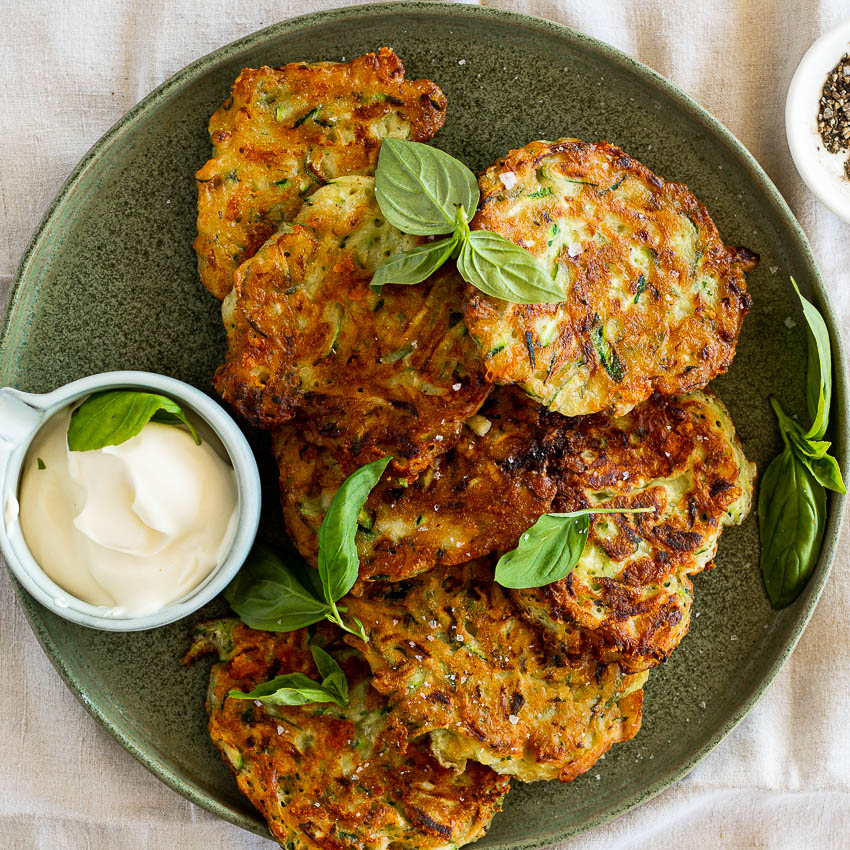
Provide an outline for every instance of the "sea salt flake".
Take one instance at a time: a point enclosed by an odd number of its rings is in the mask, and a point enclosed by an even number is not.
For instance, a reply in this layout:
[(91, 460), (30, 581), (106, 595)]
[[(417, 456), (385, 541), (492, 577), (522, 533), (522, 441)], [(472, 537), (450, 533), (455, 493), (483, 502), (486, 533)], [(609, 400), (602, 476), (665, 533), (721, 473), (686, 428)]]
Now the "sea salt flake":
[(461, 67), (462, 66), (466, 65), (466, 60), (464, 59), (462, 59), (458, 61), (458, 63)]
[(581, 245), (577, 243), (572, 243), (568, 245), (568, 254), (571, 259), (579, 255), (584, 251)]
[(518, 180), (517, 175), (513, 172), (504, 172), (499, 175), (500, 182), (501, 181), (505, 188), (509, 190), (515, 186)]
[(517, 715), (512, 714), (508, 716), (509, 721), (512, 725), (516, 725), (519, 723), (519, 719)]
[(278, 735), (282, 735), (284, 731), (284, 727), (280, 725), (279, 724), (276, 728), (276, 730)]
[(789, 316), (784, 319), (784, 325), (789, 329), (795, 328), (797, 324), (795, 320)]

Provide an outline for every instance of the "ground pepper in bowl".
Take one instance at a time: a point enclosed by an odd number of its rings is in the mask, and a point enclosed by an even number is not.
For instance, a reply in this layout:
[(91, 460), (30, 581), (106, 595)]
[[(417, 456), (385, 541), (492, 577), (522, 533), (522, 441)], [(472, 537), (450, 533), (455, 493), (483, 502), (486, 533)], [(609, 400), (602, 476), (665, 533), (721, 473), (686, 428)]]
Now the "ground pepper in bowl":
[[(835, 154), (850, 150), (850, 54), (844, 54), (838, 64), (830, 72), (825, 80), (819, 105), (818, 120), (818, 128), (825, 147), (829, 152)], [(850, 179), (850, 157), (844, 164), (845, 175)]]

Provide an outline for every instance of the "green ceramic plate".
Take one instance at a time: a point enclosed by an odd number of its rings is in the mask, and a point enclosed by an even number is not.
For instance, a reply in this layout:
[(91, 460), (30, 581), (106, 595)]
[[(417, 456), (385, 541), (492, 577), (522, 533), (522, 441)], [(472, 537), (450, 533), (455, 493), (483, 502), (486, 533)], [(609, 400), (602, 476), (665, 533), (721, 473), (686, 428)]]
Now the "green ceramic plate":
[[(744, 148), (708, 114), (656, 74), (604, 44), (552, 23), (488, 9), (435, 3), (409, 3), (355, 8), (290, 20), (234, 43), (192, 64), (146, 98), (91, 149), (48, 213), (22, 264), (0, 346), (0, 383), (40, 392), (88, 374), (109, 369), (153, 369), (206, 388), (224, 349), (217, 304), (198, 282), (193, 252), (195, 189), (192, 175), (210, 153), (206, 122), (243, 66), (348, 57), (389, 44), (402, 56), (410, 77), (429, 76), (449, 96), (449, 117), (437, 143), (476, 169), (529, 140), (569, 135), (616, 142), (659, 174), (686, 183), (707, 204), (727, 242), (747, 245), (763, 257), (749, 284), (754, 300), (731, 371), (712, 385), (730, 407), (747, 453), (762, 469), (780, 445), (766, 397), (775, 392), (789, 411), (804, 411), (805, 340), (801, 316), (787, 277), (792, 274), (825, 314), (840, 358), (837, 327), (805, 237), (772, 183)], [(831, 494), (829, 523), (820, 565), (801, 599), (780, 614), (770, 610), (757, 569), (758, 543), (754, 519), (724, 534), (715, 572), (696, 578), (696, 612), (690, 633), (669, 663), (652, 674), (646, 689), (644, 727), (634, 741), (616, 748), (588, 774), (567, 786), (555, 782), (516, 787), (480, 847), (537, 848), (594, 826), (644, 801), (684, 775), (742, 718), (788, 658), (825, 584), (839, 531), (842, 501)], [(186, 647), (189, 621), (146, 633), (107, 635), (58, 620), (21, 593), (21, 602), (42, 645), (71, 689), (132, 754), (184, 796), (240, 826), (263, 833), (264, 825), (238, 790), (204, 733), (205, 664), (182, 670), (176, 661)], [(836, 362), (835, 440), (846, 474), (847, 365)], [(277, 522), (274, 474), (270, 470), (266, 522)]]

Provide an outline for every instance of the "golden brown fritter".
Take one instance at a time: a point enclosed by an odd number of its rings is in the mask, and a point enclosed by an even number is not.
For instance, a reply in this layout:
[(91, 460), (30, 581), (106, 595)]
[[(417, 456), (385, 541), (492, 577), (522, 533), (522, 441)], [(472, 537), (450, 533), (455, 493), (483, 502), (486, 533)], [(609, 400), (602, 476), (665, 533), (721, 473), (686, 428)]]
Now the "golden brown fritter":
[(209, 126), (214, 155), (196, 175), (198, 190), (198, 234), (195, 244), (202, 282), (217, 298), (224, 298), (233, 287), (233, 272), (277, 230), (281, 222), (292, 220), (307, 195), (336, 177), (351, 174), (373, 174), (382, 137), (428, 142), (444, 123), (446, 100), (439, 88), (428, 80), (405, 81), (403, 64), (391, 50), (383, 48), (345, 63), (293, 63), (280, 68), (243, 69), (229, 99), (211, 118)]
[[(741, 523), (750, 510), (755, 470), (745, 457), (727, 410), (717, 398), (703, 391), (676, 398), (655, 395), (618, 419), (606, 413), (568, 418), (546, 411), (514, 388), (498, 388), (470, 424), (483, 432), (478, 436), (468, 426), (454, 449), (436, 461), (433, 470), (405, 489), (384, 478), (374, 490), (360, 516), (356, 542), (361, 561), (360, 581), (400, 580), (434, 568), (464, 563), (474, 558), (515, 548), (522, 533), (543, 514), (595, 507), (655, 507), (655, 514), (593, 516), (587, 546), (571, 574), (564, 581), (515, 593), (527, 617), (542, 625), (557, 645), (569, 644), (582, 633), (604, 660), (618, 660), (630, 670), (645, 670), (665, 660), (688, 631), (692, 598), (691, 576), (711, 566), (723, 527)], [(291, 426), (275, 435), (284, 517), (289, 532), (303, 556), (316, 565), (318, 527), (344, 476), (329, 453), (312, 445)], [(370, 592), (358, 584), (357, 593)]]
[(345, 639), (364, 654), (373, 672), (373, 687), (388, 697), (390, 724), (401, 724), (411, 738), (430, 733), (432, 750), (443, 764), (461, 769), (476, 761), (526, 782), (547, 779), (571, 780), (590, 768), (614, 743), (631, 739), (640, 727), (643, 685), (647, 674), (625, 675), (617, 664), (603, 664), (587, 653), (571, 657), (545, 643), (538, 629), (523, 619), (505, 591), (493, 581), (492, 567), (485, 561), (475, 561), (461, 567), (439, 568), (406, 582), (370, 585), (368, 598), (346, 597), (349, 613), (361, 619), (370, 641), (366, 644), (350, 635)]
[(402, 730), (387, 723), (387, 701), (370, 686), (368, 667), (356, 652), (342, 645), (328, 646), (348, 677), (350, 703), (346, 708), (330, 703), (290, 706), (262, 705), (226, 697), (231, 688), (246, 691), (283, 673), (299, 672), (318, 679), (309, 648), (306, 629), (286, 634), (255, 631), (232, 619), (200, 623), (185, 663), (212, 651), (221, 659), (212, 668), (207, 699), (210, 735), (243, 791), (266, 819), (275, 839), (288, 850), (372, 850), (376, 848), (448, 850), (481, 838), (508, 790), (508, 780), (473, 762), (463, 774), (441, 767), (424, 743), (407, 743)]
[(215, 377), (216, 390), (251, 424), (274, 429), (299, 414), (300, 425), (313, 441), (328, 447), (347, 475), (363, 463), (393, 454), (395, 475), (413, 478), (458, 439), (464, 420), (476, 412), (489, 392), (475, 347), (462, 321), (462, 281), (453, 268), (445, 268), (419, 286), (386, 286), (380, 296), (369, 289), (370, 278), (383, 257), (416, 244), (418, 238), (405, 235), (385, 222), (375, 199), (373, 177), (340, 177), (308, 198), (291, 226), (286, 226), (238, 270), (232, 295), (225, 299), (223, 310), (229, 338), (228, 358)]
[(726, 247), (707, 211), (683, 185), (663, 181), (616, 146), (565, 139), (552, 143), (537, 141), (515, 150), (484, 172), (480, 179), (481, 201), (471, 228), (496, 232), (528, 249), (543, 264), (564, 291), (564, 301), (554, 304), (517, 305), (498, 300), (468, 287), (465, 320), (484, 357), (489, 378), (499, 384), (518, 383), (546, 407), (570, 416), (609, 410), (622, 414), (655, 392), (678, 394), (702, 387), (731, 365), (741, 325), (751, 303), (743, 274), (758, 260), (750, 251)]
[[(555, 482), (544, 474), (544, 456), (513, 469), (512, 458), (532, 456), (543, 431), (539, 421), (544, 410), (517, 392), (506, 389), (492, 395), (467, 426), (453, 449), (436, 459), (432, 468), (407, 487), (399, 486), (397, 479), (385, 476), (371, 494), (361, 514), (356, 538), (362, 580), (400, 580), (440, 565), (459, 564), (495, 551), (513, 548), (521, 533), (549, 508), (556, 493)], [(273, 444), (280, 473), (281, 497), (286, 528), (302, 555), (315, 567), (318, 553), (318, 531), (331, 500), (346, 476), (331, 453), (306, 439), (297, 424), (288, 424), (274, 433)]]
[(726, 407), (715, 397), (702, 391), (676, 398), (655, 396), (618, 419), (602, 414), (566, 420), (570, 425), (550, 438), (559, 455), (557, 476), (559, 493), (552, 506), (553, 513), (592, 507), (655, 507), (655, 513), (628, 515), (594, 515), (585, 551), (566, 579), (543, 587), (512, 592), (527, 617), (544, 628), (556, 646), (574, 639), (577, 624), (604, 660), (617, 660), (628, 670), (643, 671), (666, 659), (688, 631), (692, 598), (691, 576), (711, 566), (723, 527), (741, 523), (750, 510), (756, 466), (747, 461)]

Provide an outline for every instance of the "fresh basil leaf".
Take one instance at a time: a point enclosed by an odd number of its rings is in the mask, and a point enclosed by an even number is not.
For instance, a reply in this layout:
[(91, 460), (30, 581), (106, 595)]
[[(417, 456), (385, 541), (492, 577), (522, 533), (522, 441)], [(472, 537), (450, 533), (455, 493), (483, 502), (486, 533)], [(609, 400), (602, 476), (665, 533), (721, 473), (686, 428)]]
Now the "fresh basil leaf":
[(540, 303), (556, 303), (564, 300), (564, 293), (555, 281), (529, 252), (500, 235), (483, 230), (471, 232), (462, 246), (458, 260), (458, 269), (465, 280), (486, 294), (513, 303), (525, 304)]
[(324, 596), (321, 580), (317, 570), (305, 561), (298, 551), (293, 549), (292, 551), (285, 551), (278, 556), (278, 560), (283, 560), (289, 573), (315, 598), (322, 601)]
[(341, 701), (338, 695), (326, 689), (321, 685), (302, 673), (291, 673), (276, 677), (270, 681), (260, 684), (248, 693), (236, 689), (229, 691), (228, 696), (235, 699), (248, 700), (255, 700), (267, 705), (299, 706), (308, 704), (334, 702), (344, 706), (345, 702)]
[(807, 439), (798, 425), (798, 429), (793, 433), (792, 438), (795, 447), (801, 455), (814, 459), (819, 459), (826, 456), (831, 445), (830, 441), (816, 441)]
[(827, 454), (819, 458), (803, 455), (798, 450), (796, 453), (798, 461), (803, 464), (822, 487), (843, 494), (847, 493), (837, 460), (833, 457)]
[(341, 705), (347, 705), (349, 701), (348, 683), (344, 673), (335, 659), (319, 646), (313, 645), (311, 649), (313, 657), (322, 679), (322, 687), (327, 691), (336, 695)]
[(806, 438), (799, 426), (795, 425), (795, 429), (789, 433), (791, 446), (798, 458), (807, 468), (821, 485), (830, 490), (845, 494), (846, 490), (837, 460), (827, 453), (832, 444), (827, 441), (813, 441)]
[(148, 392), (129, 390), (108, 390), (90, 395), (72, 414), (67, 437), (69, 449), (73, 451), (87, 451), (120, 444), (139, 434), (149, 421), (157, 421), (165, 424), (182, 425), (188, 428), (196, 444), (200, 445), (201, 441), (194, 427), (177, 404), (165, 396)]
[(788, 443), (783, 450), (770, 464), (761, 479), (758, 508), (761, 546), (760, 565), (767, 593), (774, 608), (779, 609), (787, 606), (797, 598), (811, 575), (820, 553), (826, 517), (826, 492), (800, 460)]
[(822, 439), (827, 430), (832, 388), (831, 363), (831, 344), (828, 329), (818, 310), (802, 296), (795, 280), (790, 279), (801, 302), (808, 329), (807, 406), (812, 423), (807, 431), (786, 415), (776, 399), (771, 400), (785, 446), (782, 452), (769, 465), (762, 478), (759, 495), (759, 530), (761, 542), (760, 564), (768, 595), (775, 609), (783, 608), (795, 600), (808, 580), (820, 554), (826, 518), (826, 489), (846, 493), (838, 461), (827, 453), (831, 443)]
[(770, 402), (777, 417), (782, 435), (786, 445), (790, 445), (799, 460), (823, 487), (844, 494), (846, 490), (837, 460), (828, 454), (828, 450), (831, 446), (830, 442), (808, 438), (800, 425), (786, 415), (777, 399), (771, 397)]
[(356, 581), (359, 568), (359, 558), (355, 544), (355, 536), (357, 528), (357, 517), (370, 493), (381, 477), (391, 458), (386, 457), (367, 464), (348, 476), (335, 494), (320, 527), (318, 538), (319, 547), (318, 566), (326, 601), (331, 606), (349, 591)]
[(543, 586), (566, 578), (578, 562), (585, 548), (592, 514), (621, 514), (654, 512), (654, 507), (632, 509), (586, 509), (568, 513), (555, 513), (545, 514), (521, 536), (517, 548), (503, 555), (496, 564), (495, 581), (504, 587), (519, 589)]
[(300, 582), (293, 571), (268, 547), (258, 544), (254, 548), (238, 574), (224, 591), (224, 597), (245, 624), (254, 629), (277, 632), (289, 632), (318, 622), (326, 618), (331, 611), (330, 607)]
[(813, 304), (803, 297), (795, 280), (790, 278), (794, 289), (800, 299), (807, 324), (808, 354), (807, 379), (807, 405), (809, 416), (812, 420), (812, 424), (805, 436), (818, 440), (826, 433), (831, 403), (832, 380), (831, 369), (831, 344), (828, 330), (821, 314)]
[(349, 702), (348, 684), (344, 673), (336, 661), (324, 650), (320, 647), (313, 645), (311, 651), (315, 663), (323, 680), (320, 684), (302, 673), (284, 674), (257, 686), (248, 693), (235, 689), (227, 693), (231, 698), (257, 700), (264, 704), (297, 706), (315, 703), (333, 702), (345, 707)]
[(480, 196), (477, 178), (464, 164), (439, 149), (420, 143), (387, 138), (382, 142), (377, 165), (375, 189), (378, 203), (383, 214), (389, 223), (405, 233), (416, 235), (434, 235), (454, 232), (455, 218), (457, 206), (463, 207), (467, 222), (474, 216)]
[(335, 659), (321, 647), (317, 645), (310, 645), (311, 653), (317, 668), (323, 680), (334, 674), (342, 672), (341, 669)]
[(457, 243), (457, 235), (441, 240), (424, 244), (408, 251), (393, 255), (382, 262), (377, 269), (370, 283), (370, 288), (379, 292), (384, 284), (399, 284), (412, 285), (424, 281), (448, 260)]
[(503, 555), (496, 564), (495, 581), (504, 587), (517, 589), (542, 586), (565, 578), (574, 567), (585, 547), (589, 529), (589, 518), (587, 514), (569, 521), (546, 514), (522, 535), (517, 548)]

